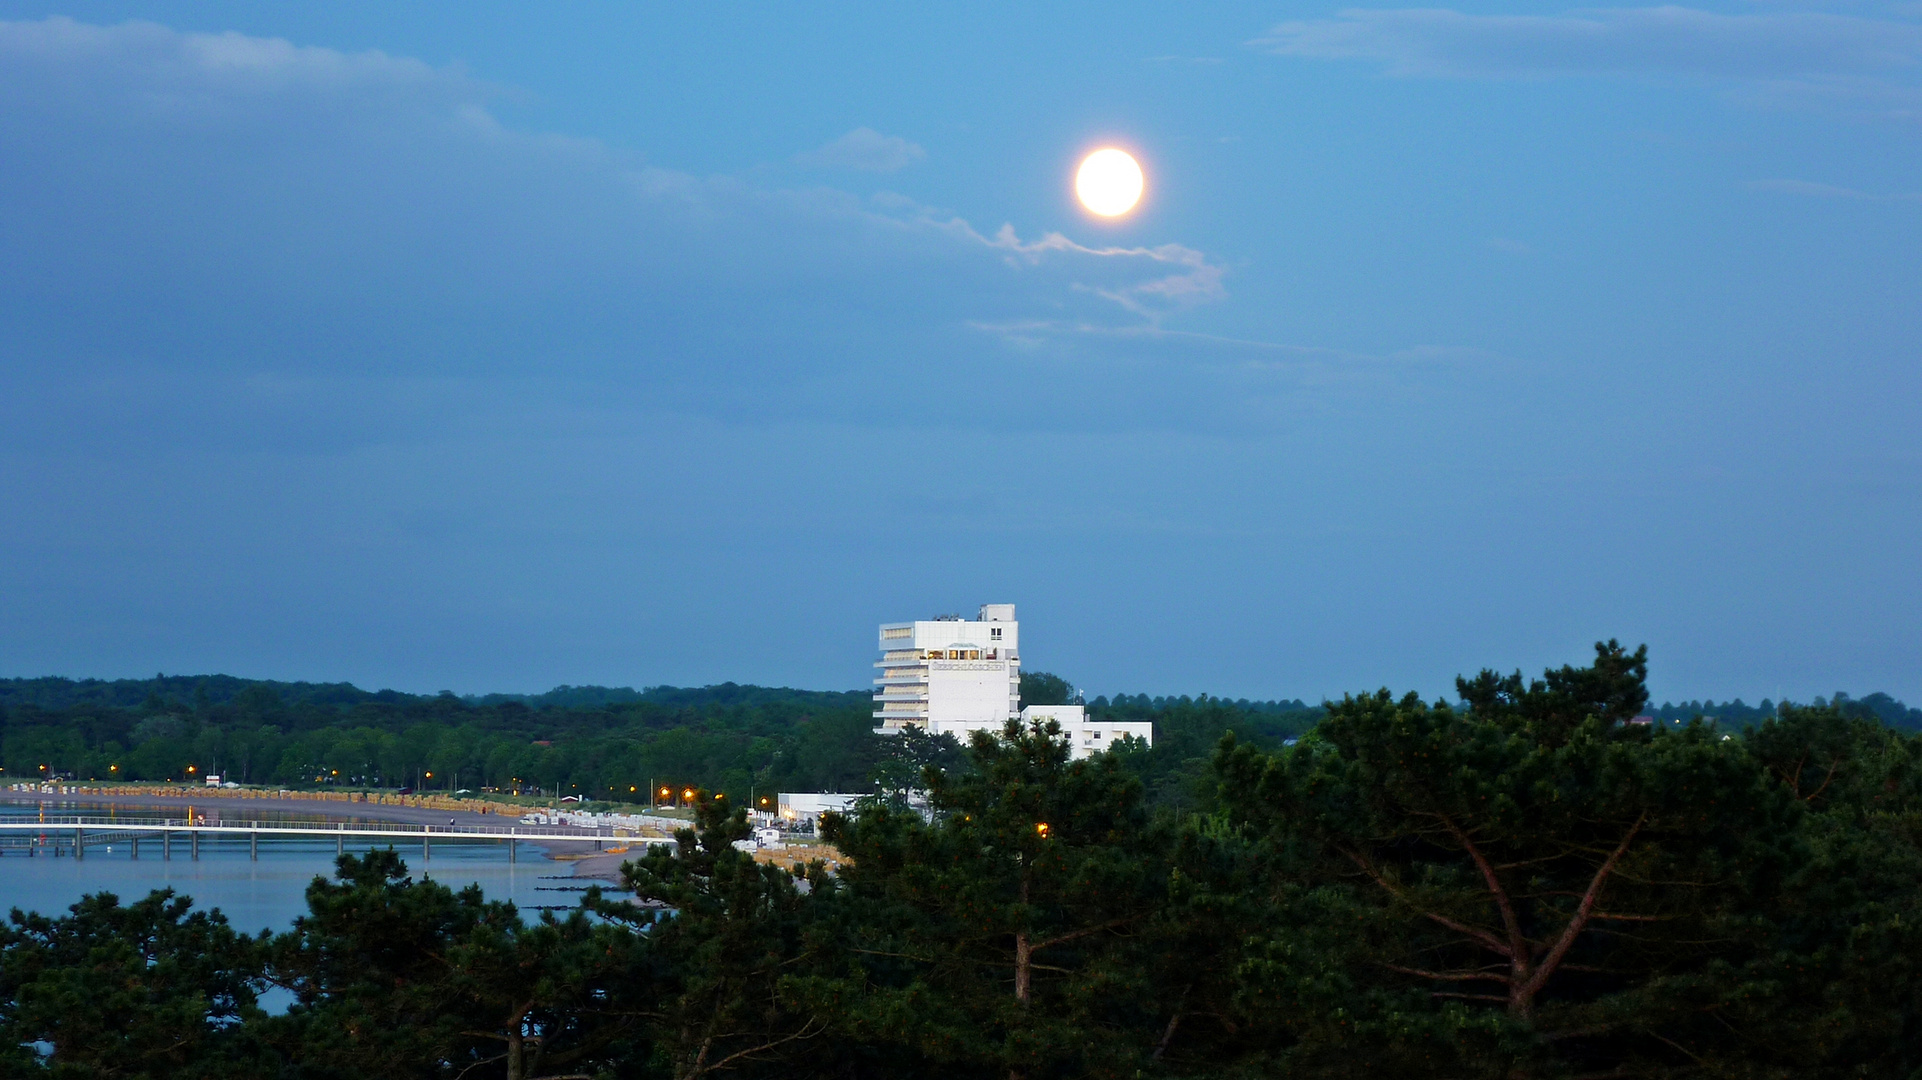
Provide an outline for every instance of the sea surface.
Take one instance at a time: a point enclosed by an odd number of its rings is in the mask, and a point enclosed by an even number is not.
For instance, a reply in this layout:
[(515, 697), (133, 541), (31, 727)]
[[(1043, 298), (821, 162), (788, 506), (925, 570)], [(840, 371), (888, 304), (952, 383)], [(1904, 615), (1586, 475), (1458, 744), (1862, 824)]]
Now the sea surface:
[[(174, 834), (171, 859), (162, 859), (159, 836), (143, 837), (136, 860), (129, 843), (87, 843), (84, 859), (71, 857), (71, 829), (49, 829), (47, 837), (60, 839), (63, 855), (49, 855), (49, 845), (36, 845), (34, 856), (16, 835), (0, 845), (0, 917), (15, 908), (58, 916), (87, 893), (112, 892), (125, 904), (163, 887), (192, 898), (197, 909), (219, 908), (237, 931), (285, 930), (306, 911), (304, 890), (316, 876), (333, 876), (336, 842), (329, 838), (262, 839), (254, 861), (245, 835), (202, 835), (198, 860), (191, 858), (186, 834)], [(430, 858), (423, 859), (420, 841), (347, 841), (350, 854), (393, 845), (415, 878), (428, 878), (457, 890), (473, 882), (491, 899), (513, 901), (530, 920), (541, 906), (573, 907), (585, 882), (571, 877), (569, 864), (548, 859), (539, 848), (521, 843), (516, 862), (510, 862), (505, 845), (499, 842), (434, 840)], [(77, 801), (46, 804), (46, 815), (106, 815), (110, 812), (123, 821), (177, 819), (183, 811), (119, 807)], [(310, 815), (249, 813), (246, 819), (277, 822), (336, 820)], [(39, 806), (0, 803), (0, 818), (39, 817)]]

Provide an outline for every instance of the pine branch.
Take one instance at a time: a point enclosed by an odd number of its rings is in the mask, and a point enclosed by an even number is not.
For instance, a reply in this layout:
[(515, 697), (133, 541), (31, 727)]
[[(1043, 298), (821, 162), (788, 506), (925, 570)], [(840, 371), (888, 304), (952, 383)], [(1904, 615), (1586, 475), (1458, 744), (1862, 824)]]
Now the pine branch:
[(1380, 966), (1396, 972), (1439, 981), (1492, 981), (1506, 984), (1512, 982), (1512, 976), (1493, 972), (1435, 972), (1382, 962)]
[(1648, 817), (1646, 809), (1630, 828), (1602, 866), (1597, 869), (1575, 913), (1556, 942), (1527, 981), (1518, 990), (1530, 999), (1537, 993), (1555, 971), (1591, 918), (1602, 889), (1613, 869), (1630, 847)]
[(1444, 816), (1442, 820), (1449, 831), (1481, 872), (1486, 886), (1496, 903), (1508, 935), (1511, 957), (1519, 959), (1529, 955), (1529, 943), (1522, 930), (1519, 917), (1507, 892), (1493, 868), (1472, 839), (1451, 820)]
[[(693, 1071), (682, 1074), (681, 1080), (696, 1080), (701, 1076), (727, 1068), (734, 1062), (754, 1057), (795, 1041), (814, 1037), (826, 1028), (811, 1017), (800, 1030), (786, 1036), (735, 1052), (710, 1064), (701, 1064)], [(706, 1051), (704, 1046), (703, 1057)]]
[(1139, 920), (1142, 916), (1134, 915), (1110, 921), (1110, 922), (1060, 935), (1031, 945), (1031, 952), (1128, 924)]
[(1397, 899), (1433, 922), (1477, 940), (1493, 951), (1512, 960), (1517, 959), (1514, 951), (1499, 938), (1487, 931), (1461, 923), (1437, 912), (1425, 910), (1408, 898), (1406, 894), (1390, 882), (1371, 865), (1362, 855), (1337, 846), (1337, 850), (1359, 866), (1363, 872)]

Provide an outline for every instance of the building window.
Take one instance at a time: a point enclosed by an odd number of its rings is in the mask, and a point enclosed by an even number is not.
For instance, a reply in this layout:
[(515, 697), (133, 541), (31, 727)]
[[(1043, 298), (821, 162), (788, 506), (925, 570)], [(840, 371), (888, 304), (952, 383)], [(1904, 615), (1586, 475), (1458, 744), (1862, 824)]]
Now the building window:
[(912, 631), (910, 627), (883, 628), (881, 635), (883, 639), (892, 639), (905, 638), (910, 636)]
[(991, 639), (999, 640), (1002, 636), (1002, 628), (996, 627), (992, 627), (990, 630)]

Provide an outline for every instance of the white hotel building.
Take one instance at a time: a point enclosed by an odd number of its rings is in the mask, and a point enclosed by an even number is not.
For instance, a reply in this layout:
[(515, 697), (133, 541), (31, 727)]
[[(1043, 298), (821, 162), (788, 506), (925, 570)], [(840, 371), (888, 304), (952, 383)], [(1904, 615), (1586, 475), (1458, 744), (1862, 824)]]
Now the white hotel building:
[(951, 734), (965, 742), (970, 732), (984, 728), (998, 732), (1009, 719), (1056, 719), (1077, 759), (1105, 750), (1121, 737), (1132, 736), (1152, 743), (1152, 723), (1088, 721), (1083, 706), (1031, 706), (1023, 711), (1019, 703), (1020, 656), (1019, 629), (1013, 604), (982, 604), (977, 620), (966, 621), (957, 616), (880, 625), (874, 712), (879, 734), (894, 734), (911, 727), (933, 734)]

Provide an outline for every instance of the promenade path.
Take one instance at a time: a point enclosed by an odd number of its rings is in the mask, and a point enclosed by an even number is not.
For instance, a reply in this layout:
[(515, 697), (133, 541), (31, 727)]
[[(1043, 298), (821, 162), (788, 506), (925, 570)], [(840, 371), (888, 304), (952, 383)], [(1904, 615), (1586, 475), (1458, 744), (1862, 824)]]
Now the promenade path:
[[(171, 859), (175, 844), (183, 842), (182, 854), (197, 858), (200, 836), (246, 836), (256, 858), (260, 839), (334, 837), (340, 851), (348, 840), (421, 843), (423, 857), (430, 857), (433, 841), (491, 841), (505, 844), (512, 858), (522, 845), (534, 845), (550, 857), (576, 862), (575, 876), (617, 877), (618, 865), (638, 846), (666, 839), (664, 829), (618, 830), (611, 826), (529, 825), (510, 815), (434, 808), (292, 798), (138, 794), (71, 791), (67, 793), (0, 791), (0, 802), (29, 812), (0, 815), (0, 851), (19, 845), (29, 853), (47, 850), (84, 857), (89, 844), (154, 840), (147, 850)], [(138, 859), (141, 845), (135, 842), (130, 853)]]

